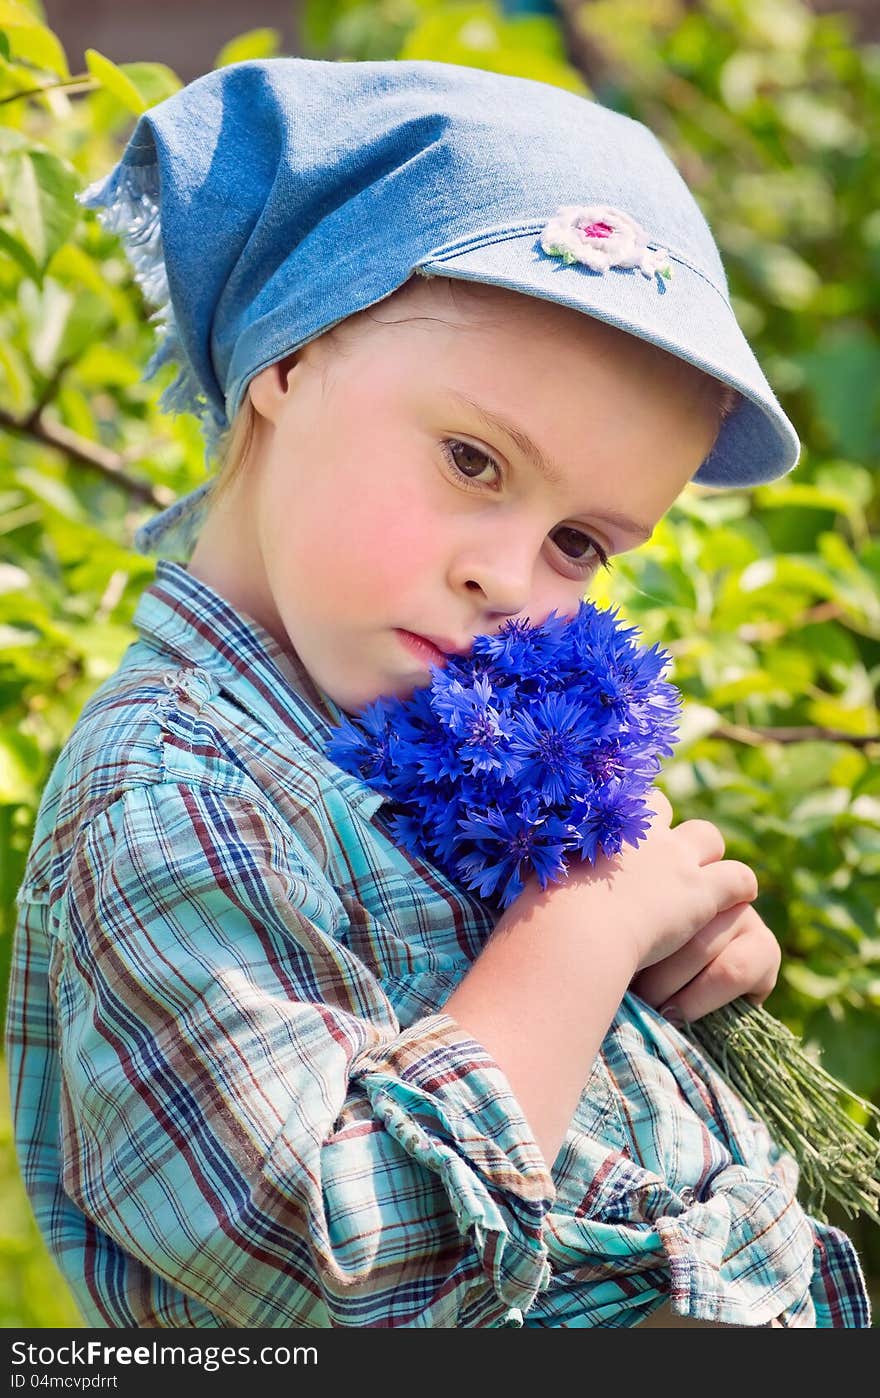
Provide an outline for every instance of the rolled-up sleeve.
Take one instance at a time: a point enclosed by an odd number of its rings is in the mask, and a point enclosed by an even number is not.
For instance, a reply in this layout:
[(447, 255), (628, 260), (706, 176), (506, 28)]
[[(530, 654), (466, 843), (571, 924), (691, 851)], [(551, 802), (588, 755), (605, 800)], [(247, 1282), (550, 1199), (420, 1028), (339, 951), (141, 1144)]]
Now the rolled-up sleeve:
[(343, 905), (310, 857), (266, 809), (197, 784), (167, 781), (128, 790), (85, 827), (75, 850), (59, 914), (61, 952), (54, 988), (62, 1069), (61, 1118), (64, 1192), (117, 1245), (232, 1326), (460, 1327), (504, 1324), (508, 1311), (526, 1310), (551, 1277), (542, 1224), (556, 1197), (552, 1178), (504, 1074), (483, 1048), (441, 1011), (401, 1029), (379, 980), (346, 946)]

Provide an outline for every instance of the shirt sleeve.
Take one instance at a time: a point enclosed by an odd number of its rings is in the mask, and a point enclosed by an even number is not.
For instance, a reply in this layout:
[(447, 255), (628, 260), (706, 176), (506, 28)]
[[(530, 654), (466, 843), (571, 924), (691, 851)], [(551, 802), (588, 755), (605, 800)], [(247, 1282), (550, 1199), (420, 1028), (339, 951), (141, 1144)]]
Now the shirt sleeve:
[(127, 791), (88, 825), (74, 853), (64, 900), (64, 953), (55, 988), (63, 1073), (61, 1116), (64, 1190), (83, 1213), (128, 1252), (234, 1327), (494, 1326), (527, 1307), (550, 1282), (542, 1220), (556, 1198), (552, 1178), (508, 1082), (487, 1051), (440, 1011), (401, 1030), (379, 981), (346, 946), (343, 903), (278, 822), (242, 799), (184, 783), (165, 782)]

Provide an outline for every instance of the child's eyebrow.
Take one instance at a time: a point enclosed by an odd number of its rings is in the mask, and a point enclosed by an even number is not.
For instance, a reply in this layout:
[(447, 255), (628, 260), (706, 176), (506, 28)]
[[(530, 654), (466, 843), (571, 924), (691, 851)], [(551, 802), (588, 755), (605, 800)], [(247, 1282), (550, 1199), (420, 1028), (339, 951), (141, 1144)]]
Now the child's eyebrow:
[[(524, 431), (508, 420), (492, 412), (466, 395), (449, 389), (448, 395), (458, 406), (471, 410), (487, 427), (508, 437), (541, 475), (552, 484), (558, 485), (562, 483), (563, 477)], [(595, 511), (596, 518), (617, 526), (645, 541), (652, 537), (652, 529), (617, 512), (608, 510), (600, 513)]]

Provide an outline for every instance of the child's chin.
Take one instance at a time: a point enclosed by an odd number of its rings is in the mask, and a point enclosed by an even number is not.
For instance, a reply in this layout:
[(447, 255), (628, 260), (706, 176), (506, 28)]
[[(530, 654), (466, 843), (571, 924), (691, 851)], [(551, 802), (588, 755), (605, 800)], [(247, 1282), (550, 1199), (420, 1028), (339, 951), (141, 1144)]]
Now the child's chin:
[(390, 689), (380, 695), (376, 694), (376, 699), (394, 699), (403, 702), (409, 700), (417, 691), (429, 688), (432, 682), (433, 675), (427, 673), (423, 676), (401, 680)]

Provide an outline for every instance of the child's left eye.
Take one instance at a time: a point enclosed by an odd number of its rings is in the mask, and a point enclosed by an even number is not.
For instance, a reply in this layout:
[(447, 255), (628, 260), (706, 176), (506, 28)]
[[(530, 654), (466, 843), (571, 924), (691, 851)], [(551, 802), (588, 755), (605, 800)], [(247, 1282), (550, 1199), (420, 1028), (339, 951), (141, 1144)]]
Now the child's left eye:
[(560, 526), (552, 535), (553, 541), (563, 554), (571, 561), (579, 564), (592, 563), (597, 558), (602, 566), (610, 569), (611, 566), (606, 552), (593, 537), (583, 531), (570, 526)]

